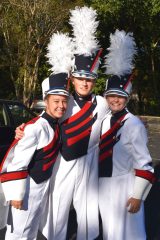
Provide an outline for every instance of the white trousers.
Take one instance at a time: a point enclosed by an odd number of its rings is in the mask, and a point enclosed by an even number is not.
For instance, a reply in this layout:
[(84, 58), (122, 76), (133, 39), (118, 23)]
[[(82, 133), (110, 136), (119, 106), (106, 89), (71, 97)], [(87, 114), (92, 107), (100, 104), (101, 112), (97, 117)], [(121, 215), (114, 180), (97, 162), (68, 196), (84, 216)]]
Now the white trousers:
[(21, 210), (11, 207), (10, 208), (8, 220), (7, 229), (5, 240), (36, 240), (37, 235), (39, 226), (41, 221), (43, 218), (44, 211), (46, 210), (45, 207), (47, 203), (48, 197), (48, 193), (50, 180), (48, 180), (40, 184), (36, 184), (30, 177), (28, 177), (26, 193), (24, 198), (23, 205), (23, 210)]
[(146, 237), (144, 221), (144, 215), (143, 202), (140, 209), (137, 213), (133, 214), (129, 213), (126, 206), (127, 201), (130, 197), (133, 190), (134, 181), (134, 177), (133, 173), (129, 173), (121, 176), (104, 178), (100, 178), (99, 183), (99, 204), (100, 212), (102, 220), (103, 232), (103, 240), (146, 240)]
[[(97, 164), (98, 148), (89, 154), (84, 157), (80, 158), (76, 160), (69, 161), (65, 161), (61, 155), (56, 163), (54, 168), (54, 172), (51, 180), (52, 186), (52, 192), (50, 195), (50, 213), (52, 210), (53, 216), (49, 215), (48, 218), (49, 218), (48, 223), (50, 230), (47, 234), (46, 231), (44, 234), (48, 240), (66, 240), (66, 236), (68, 220), (69, 213), (72, 200), (73, 200), (73, 204), (76, 211), (78, 227), (77, 232), (77, 240), (93, 240), (97, 236), (99, 232), (98, 217), (98, 181)], [(51, 221), (53, 226), (51, 228)]]

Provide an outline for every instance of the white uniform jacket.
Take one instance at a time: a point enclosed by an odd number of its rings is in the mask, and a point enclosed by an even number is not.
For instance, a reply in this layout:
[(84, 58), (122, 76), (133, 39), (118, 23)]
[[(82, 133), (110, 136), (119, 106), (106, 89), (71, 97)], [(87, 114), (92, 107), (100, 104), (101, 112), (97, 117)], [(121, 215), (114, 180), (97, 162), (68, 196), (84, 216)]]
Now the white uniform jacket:
[[(23, 200), (27, 198), (26, 195), (28, 194), (32, 194), (32, 187), (34, 188), (35, 194), (38, 194), (37, 190), (40, 186), (42, 192), (43, 184), (45, 189), (46, 182), (50, 179), (55, 161), (56, 161), (60, 146), (59, 126), (56, 120), (55, 120), (45, 112), (42, 115), (35, 118), (27, 123), (24, 129), (24, 137), (20, 140), (15, 140), (12, 144), (5, 157), (0, 167), (0, 178), (6, 201), (15, 200)], [(28, 184), (30, 184), (30, 188), (28, 188)], [(29, 201), (29, 195), (27, 201)], [(38, 203), (37, 206), (38, 209)]]
[(103, 226), (103, 239), (106, 240), (141, 240), (146, 239), (144, 226), (143, 205), (138, 213), (132, 214), (128, 212), (126, 206), (127, 200), (131, 197), (139, 199), (145, 199), (154, 180), (154, 177), (152, 165), (152, 160), (147, 147), (147, 137), (146, 130), (142, 122), (135, 116), (125, 109), (112, 117), (111, 113), (107, 115), (102, 125), (102, 134), (100, 144), (99, 169), (99, 203)]
[(54, 169), (56, 175), (53, 181), (53, 229), (54, 236), (46, 236), (48, 240), (52, 239), (57, 240), (62, 239), (60, 240), (66, 239), (66, 234), (69, 210), (72, 200), (77, 214), (78, 229), (77, 232), (77, 239), (82, 240), (93, 240), (98, 234), (98, 190), (98, 147), (100, 136), (101, 123), (108, 109), (105, 99), (100, 96), (96, 96), (93, 94), (86, 102), (82, 109), (72, 95), (70, 98), (67, 111), (62, 120), (61, 131), (62, 129), (62, 147), (60, 159), (59, 158)]

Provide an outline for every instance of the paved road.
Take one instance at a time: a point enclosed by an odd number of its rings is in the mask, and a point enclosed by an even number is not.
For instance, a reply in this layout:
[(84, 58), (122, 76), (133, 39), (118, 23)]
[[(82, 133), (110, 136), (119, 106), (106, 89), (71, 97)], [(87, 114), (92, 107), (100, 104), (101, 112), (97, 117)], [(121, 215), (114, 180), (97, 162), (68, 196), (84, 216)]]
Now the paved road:
[[(150, 117), (143, 117), (143, 120), (146, 124), (148, 130), (149, 142), (149, 148), (154, 164), (157, 177), (158, 180), (153, 187), (145, 203), (146, 224), (147, 230), (148, 239), (146, 240), (160, 240), (160, 144), (160, 118)], [(71, 211), (69, 223), (69, 226), (67, 240), (76, 240), (75, 235), (76, 223), (75, 212)], [(4, 240), (5, 235), (5, 231), (0, 230), (0, 240)], [(38, 240), (45, 240), (45, 239), (39, 232), (37, 239)], [(102, 239), (101, 235), (97, 240), (102, 240)]]
[(145, 202), (146, 225), (148, 239), (146, 240), (160, 240), (160, 118), (158, 117), (143, 117), (144, 121), (146, 121), (147, 125), (149, 139), (149, 143), (148, 145), (153, 161), (155, 168), (155, 173), (157, 177), (157, 181), (152, 188)]

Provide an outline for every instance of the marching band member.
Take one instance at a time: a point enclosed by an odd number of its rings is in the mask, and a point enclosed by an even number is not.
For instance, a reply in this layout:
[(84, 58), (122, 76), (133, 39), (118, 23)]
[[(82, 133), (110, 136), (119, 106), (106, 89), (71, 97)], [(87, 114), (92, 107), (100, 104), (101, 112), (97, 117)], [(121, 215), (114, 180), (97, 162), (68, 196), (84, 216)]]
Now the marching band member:
[(6, 201), (10, 201), (11, 208), (10, 208), (7, 225), (7, 230), (5, 239), (9, 240), (26, 239), (35, 240), (42, 220), (44, 219), (47, 209), (51, 175), (61, 146), (61, 140), (58, 119), (62, 117), (66, 110), (69, 94), (67, 87), (68, 85), (68, 74), (71, 67), (72, 61), (70, 58), (69, 51), (73, 49), (69, 44), (73, 45), (71, 40), (67, 35), (58, 33), (53, 35), (52, 40), (55, 44), (55, 48), (53, 50), (55, 54), (55, 58), (52, 63), (52, 74), (42, 82), (43, 97), (46, 107), (45, 111), (39, 116), (33, 119), (26, 124), (24, 128), (24, 137), (20, 140), (14, 140), (3, 161), (0, 167), (0, 178)]
[(133, 57), (136, 52), (134, 39), (130, 33), (127, 34), (123, 31), (116, 30), (115, 34), (110, 34), (111, 44), (106, 60), (106, 73), (111, 75), (107, 81), (104, 96), (111, 111), (106, 117), (102, 125), (102, 131), (100, 143), (99, 170), (99, 205), (103, 228), (103, 240), (145, 240), (146, 238), (144, 219), (144, 215), (143, 202), (147, 195), (154, 179), (152, 164), (152, 160), (147, 147), (147, 136), (145, 127), (138, 117), (129, 112), (126, 106), (130, 95), (132, 86), (131, 82), (133, 65), (132, 64)]
[(62, 132), (62, 143), (61, 156), (57, 163), (58, 170), (56, 176), (53, 180), (53, 208), (54, 230), (54, 240), (65, 240), (66, 236), (68, 217), (71, 203), (73, 199), (73, 204), (76, 211), (78, 227), (77, 232), (77, 240), (93, 240), (97, 236), (99, 231), (98, 216), (98, 150), (101, 123), (105, 113), (109, 110), (102, 96), (95, 96), (92, 92), (97, 76), (97, 71), (99, 64), (99, 59), (101, 51), (98, 47), (97, 41), (95, 37), (95, 32), (98, 24), (95, 20), (97, 15), (96, 11), (91, 8), (85, 7), (81, 8), (77, 8), (71, 11), (70, 22), (73, 28), (75, 47), (76, 47), (74, 68), (72, 72), (71, 80), (74, 87), (74, 92), (69, 100), (68, 108), (62, 120), (61, 126)]

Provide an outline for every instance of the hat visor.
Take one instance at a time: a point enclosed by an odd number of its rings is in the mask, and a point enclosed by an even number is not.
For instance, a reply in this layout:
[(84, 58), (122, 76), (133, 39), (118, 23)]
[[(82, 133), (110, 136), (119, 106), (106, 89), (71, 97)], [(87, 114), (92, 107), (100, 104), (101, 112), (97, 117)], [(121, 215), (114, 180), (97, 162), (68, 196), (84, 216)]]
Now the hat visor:
[(61, 89), (53, 89), (55, 90), (50, 90), (46, 92), (45, 93), (45, 97), (48, 95), (58, 95), (67, 96), (68, 97), (69, 96), (69, 92), (67, 90)]
[(96, 79), (97, 78), (97, 74), (96, 74), (92, 72), (86, 71), (74, 71), (73, 73), (72, 71), (72, 76), (76, 78), (81, 78), (92, 79)]
[(108, 90), (104, 92), (104, 96), (115, 95), (122, 96), (123, 97), (127, 97), (128, 99), (129, 95), (127, 92), (121, 90), (115, 89), (110, 89), (112, 90)]

